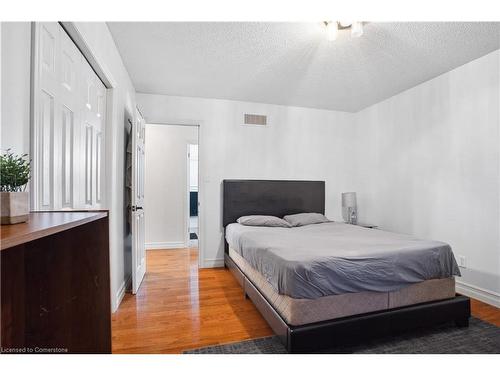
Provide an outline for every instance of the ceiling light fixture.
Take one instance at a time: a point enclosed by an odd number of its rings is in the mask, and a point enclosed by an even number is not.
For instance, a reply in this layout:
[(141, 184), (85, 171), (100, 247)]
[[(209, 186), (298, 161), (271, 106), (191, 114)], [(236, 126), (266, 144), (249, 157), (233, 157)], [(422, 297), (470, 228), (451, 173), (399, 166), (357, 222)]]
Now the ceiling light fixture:
[(332, 41), (336, 40), (338, 35), (339, 31), (351, 30), (351, 37), (359, 37), (363, 35), (363, 22), (358, 21), (354, 22), (348, 21), (324, 21), (323, 24), (325, 25), (326, 33), (327, 40)]
[(337, 22), (326, 21), (324, 22), (326, 29), (327, 40), (332, 41), (336, 40), (338, 35), (338, 26)]
[(338, 21), (339, 26), (344, 29), (345, 28), (349, 28), (352, 24), (354, 22), (350, 21)]

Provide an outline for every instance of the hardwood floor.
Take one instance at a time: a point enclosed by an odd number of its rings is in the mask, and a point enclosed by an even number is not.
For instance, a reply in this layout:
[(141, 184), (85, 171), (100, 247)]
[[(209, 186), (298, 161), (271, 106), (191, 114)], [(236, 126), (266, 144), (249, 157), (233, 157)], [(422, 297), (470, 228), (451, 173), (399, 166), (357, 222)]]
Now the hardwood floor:
[(500, 327), (500, 309), (490, 305), (477, 300), (471, 299), (471, 307), (472, 315), (482, 320), (486, 321), (499, 327)]
[[(177, 249), (147, 251), (147, 274), (137, 295), (126, 294), (118, 310), (112, 317), (112, 337), (113, 353), (180, 353), (185, 350), (204, 346), (213, 345), (272, 335), (273, 333), (250, 300), (244, 299), (242, 290), (230, 272), (225, 269), (204, 269), (198, 270), (197, 249)], [(472, 314), (477, 317), (500, 327), (500, 309), (491, 306), (476, 300), (472, 300)]]
[(147, 250), (147, 271), (146, 276), (137, 295), (126, 294), (118, 310), (112, 317), (112, 333), (113, 353), (180, 353), (187, 349), (272, 335), (272, 331), (256, 309), (250, 300), (244, 298), (241, 288), (230, 272), (223, 268), (217, 269), (198, 269), (197, 249)]

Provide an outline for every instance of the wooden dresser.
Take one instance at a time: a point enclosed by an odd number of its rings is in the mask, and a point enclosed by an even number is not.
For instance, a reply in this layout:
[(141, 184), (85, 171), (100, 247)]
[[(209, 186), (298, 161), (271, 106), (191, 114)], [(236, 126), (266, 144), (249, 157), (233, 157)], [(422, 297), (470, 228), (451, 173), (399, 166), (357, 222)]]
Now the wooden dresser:
[(1, 352), (6, 353), (111, 353), (111, 322), (110, 297), (108, 211), (65, 211), (63, 212), (35, 212), (30, 214), (30, 219), (28, 223), (1, 226)]

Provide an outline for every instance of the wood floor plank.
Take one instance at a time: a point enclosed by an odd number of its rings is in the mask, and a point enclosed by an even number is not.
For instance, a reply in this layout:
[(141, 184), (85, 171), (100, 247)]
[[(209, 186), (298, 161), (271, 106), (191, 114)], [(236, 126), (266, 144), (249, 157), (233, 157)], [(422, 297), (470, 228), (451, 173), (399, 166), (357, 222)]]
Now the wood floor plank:
[[(185, 249), (147, 251), (147, 271), (146, 276), (136, 296), (127, 293), (118, 310), (112, 317), (112, 333), (113, 353), (179, 353), (193, 348), (239, 341), (272, 335), (272, 331), (250, 300), (244, 298), (241, 288), (230, 272), (225, 269), (198, 269), (197, 248)], [(476, 300), (472, 300), (472, 314), (477, 317), (500, 327), (500, 309), (491, 306)]]

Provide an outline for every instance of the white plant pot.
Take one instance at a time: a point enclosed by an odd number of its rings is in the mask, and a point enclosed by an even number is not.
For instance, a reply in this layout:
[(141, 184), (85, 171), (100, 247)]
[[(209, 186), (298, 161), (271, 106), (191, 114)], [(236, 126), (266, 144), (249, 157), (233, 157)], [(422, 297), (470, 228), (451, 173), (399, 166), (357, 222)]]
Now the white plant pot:
[(29, 218), (29, 192), (0, 192), (1, 198), (1, 224), (13, 224), (27, 222)]

